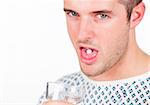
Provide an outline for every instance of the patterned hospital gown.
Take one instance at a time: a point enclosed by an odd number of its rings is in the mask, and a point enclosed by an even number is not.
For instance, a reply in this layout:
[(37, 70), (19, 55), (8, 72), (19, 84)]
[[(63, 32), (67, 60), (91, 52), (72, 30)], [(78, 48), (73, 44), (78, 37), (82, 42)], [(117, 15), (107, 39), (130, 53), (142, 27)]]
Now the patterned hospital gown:
[[(150, 105), (150, 72), (137, 76), (126, 79), (110, 81), (94, 81), (90, 79), (85, 75), (81, 72), (77, 72), (79, 73), (74, 73), (70, 75), (65, 76), (61, 79), (58, 81), (61, 81), (65, 83), (66, 84), (73, 84), (80, 87), (81, 85), (84, 86), (85, 86), (86, 92), (84, 96), (84, 101), (83, 99), (82, 105)], [(41, 97), (39, 101), (38, 105), (42, 105), (42, 104), (45, 100), (45, 92)]]

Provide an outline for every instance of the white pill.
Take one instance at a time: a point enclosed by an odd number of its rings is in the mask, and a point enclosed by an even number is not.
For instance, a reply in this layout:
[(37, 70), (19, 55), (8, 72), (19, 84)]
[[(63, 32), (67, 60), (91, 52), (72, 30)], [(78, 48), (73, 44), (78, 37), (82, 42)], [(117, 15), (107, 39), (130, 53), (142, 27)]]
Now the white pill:
[(86, 52), (87, 54), (91, 54), (92, 52), (92, 50), (91, 49), (87, 49)]

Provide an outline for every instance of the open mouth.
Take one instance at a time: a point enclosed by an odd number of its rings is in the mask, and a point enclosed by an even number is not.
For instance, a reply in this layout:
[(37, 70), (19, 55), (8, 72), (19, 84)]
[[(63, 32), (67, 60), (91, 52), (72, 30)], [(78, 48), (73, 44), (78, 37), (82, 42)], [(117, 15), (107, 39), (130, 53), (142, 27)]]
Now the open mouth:
[(98, 50), (94, 49), (95, 48), (84, 47), (80, 47), (80, 57), (82, 62), (88, 64), (92, 64), (96, 61), (97, 53), (98, 55)]

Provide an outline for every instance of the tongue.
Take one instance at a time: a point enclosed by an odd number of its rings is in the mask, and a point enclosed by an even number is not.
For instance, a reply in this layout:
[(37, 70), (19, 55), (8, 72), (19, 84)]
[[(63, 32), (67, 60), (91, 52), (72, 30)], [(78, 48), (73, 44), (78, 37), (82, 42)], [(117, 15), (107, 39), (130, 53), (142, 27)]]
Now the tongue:
[[(96, 57), (97, 53), (97, 51), (92, 49), (90, 49), (82, 48), (81, 54), (84, 59), (89, 60), (94, 59), (92, 58)], [(91, 50), (91, 53), (88, 53), (89, 50)]]

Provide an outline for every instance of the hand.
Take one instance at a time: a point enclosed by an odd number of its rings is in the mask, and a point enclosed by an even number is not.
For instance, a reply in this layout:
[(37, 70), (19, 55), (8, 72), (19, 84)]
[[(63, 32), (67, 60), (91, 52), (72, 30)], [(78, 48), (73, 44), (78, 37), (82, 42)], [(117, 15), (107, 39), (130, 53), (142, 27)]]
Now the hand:
[(42, 105), (73, 105), (73, 104), (62, 101), (54, 101), (50, 100), (43, 103), (45, 104)]

